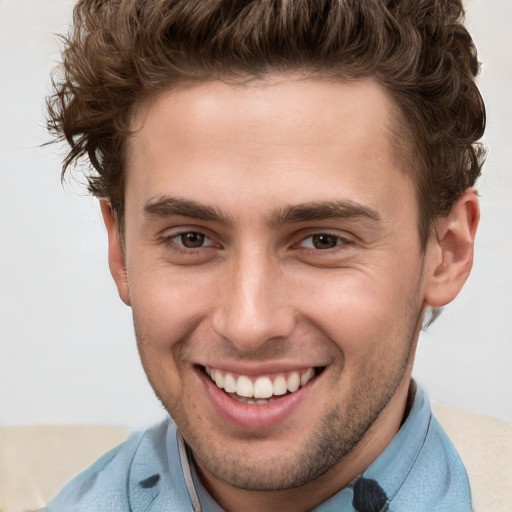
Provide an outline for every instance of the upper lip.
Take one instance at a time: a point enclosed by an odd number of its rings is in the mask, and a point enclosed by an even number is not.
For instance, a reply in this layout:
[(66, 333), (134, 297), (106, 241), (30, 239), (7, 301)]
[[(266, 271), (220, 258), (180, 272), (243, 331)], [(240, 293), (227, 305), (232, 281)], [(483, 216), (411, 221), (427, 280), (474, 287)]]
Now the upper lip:
[(253, 363), (224, 363), (206, 362), (204, 363), (199, 363), (199, 366), (204, 367), (208, 367), (226, 372), (250, 376), (255, 376), (272, 374), (286, 372), (306, 370), (310, 368), (322, 368), (326, 366), (325, 364), (299, 363), (291, 363), (275, 362), (255, 364)]

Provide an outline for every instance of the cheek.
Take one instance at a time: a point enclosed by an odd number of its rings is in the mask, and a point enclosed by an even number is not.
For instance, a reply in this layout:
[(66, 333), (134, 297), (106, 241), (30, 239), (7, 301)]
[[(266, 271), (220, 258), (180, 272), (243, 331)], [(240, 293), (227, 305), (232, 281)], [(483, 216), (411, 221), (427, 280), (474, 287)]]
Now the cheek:
[(129, 276), (129, 283), (131, 303), (138, 333), (146, 343), (150, 343), (154, 349), (167, 350), (187, 337), (196, 327), (207, 312), (210, 301), (208, 290), (212, 286), (196, 273), (179, 270), (171, 271), (166, 267), (150, 269), (134, 270)]
[(177, 283), (161, 272), (144, 271), (131, 274), (130, 284), (131, 304), (137, 343), (141, 361), (147, 376), (155, 392), (169, 410), (177, 411), (183, 396), (183, 369), (179, 354), (184, 345), (196, 328), (198, 321), (197, 302), (191, 297), (190, 288), (184, 283)]
[(407, 344), (413, 334), (422, 303), (421, 297), (417, 287), (411, 284), (412, 280), (402, 275), (402, 279), (396, 279), (392, 273), (381, 272), (355, 271), (351, 270), (320, 281), (316, 279), (309, 287), (318, 291), (309, 294), (308, 308), (302, 312), (340, 347), (346, 358), (362, 359), (383, 354)]

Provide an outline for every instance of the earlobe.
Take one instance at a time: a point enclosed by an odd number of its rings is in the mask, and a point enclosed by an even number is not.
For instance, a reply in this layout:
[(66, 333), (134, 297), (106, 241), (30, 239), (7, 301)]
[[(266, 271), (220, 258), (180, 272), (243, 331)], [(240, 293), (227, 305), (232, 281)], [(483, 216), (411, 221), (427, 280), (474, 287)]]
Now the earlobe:
[(478, 200), (474, 190), (468, 190), (455, 204), (447, 216), (439, 219), (437, 226), (437, 239), (431, 241), (428, 248), (430, 259), (430, 274), (427, 282), (425, 302), (432, 307), (441, 307), (452, 301), (458, 294), (469, 276), (473, 262), (474, 241), (480, 213)]
[(126, 265), (124, 249), (122, 243), (116, 218), (109, 201), (103, 199), (99, 201), (103, 218), (108, 235), (108, 257), (110, 270), (117, 287), (120, 298), (125, 304), (130, 305), (130, 298), (127, 277)]

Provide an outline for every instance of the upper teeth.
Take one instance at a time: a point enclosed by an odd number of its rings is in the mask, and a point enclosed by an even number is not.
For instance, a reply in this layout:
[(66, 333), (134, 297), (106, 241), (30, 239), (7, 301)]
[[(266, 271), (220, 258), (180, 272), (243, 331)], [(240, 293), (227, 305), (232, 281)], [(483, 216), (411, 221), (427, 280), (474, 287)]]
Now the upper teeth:
[(205, 367), (206, 372), (217, 386), (229, 393), (235, 393), (241, 397), (266, 399), (275, 396), (285, 395), (288, 392), (295, 392), (301, 387), (307, 384), (315, 374), (313, 367), (306, 370), (290, 372), (286, 374), (281, 374), (273, 378), (266, 376), (262, 376), (258, 377), (253, 381), (250, 377), (243, 375), (236, 377), (232, 374), (216, 369)]

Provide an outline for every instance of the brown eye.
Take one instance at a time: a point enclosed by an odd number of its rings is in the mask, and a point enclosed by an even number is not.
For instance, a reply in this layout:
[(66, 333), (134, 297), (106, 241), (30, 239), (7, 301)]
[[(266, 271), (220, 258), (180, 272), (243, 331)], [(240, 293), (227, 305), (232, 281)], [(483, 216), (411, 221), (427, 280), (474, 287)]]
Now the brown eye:
[(197, 232), (188, 232), (180, 234), (180, 241), (183, 246), (187, 248), (198, 248), (203, 246), (205, 239), (205, 235), (201, 233)]
[(340, 239), (338, 236), (326, 234), (317, 234), (311, 236), (311, 243), (314, 248), (321, 250), (331, 249), (335, 247), (340, 243)]

